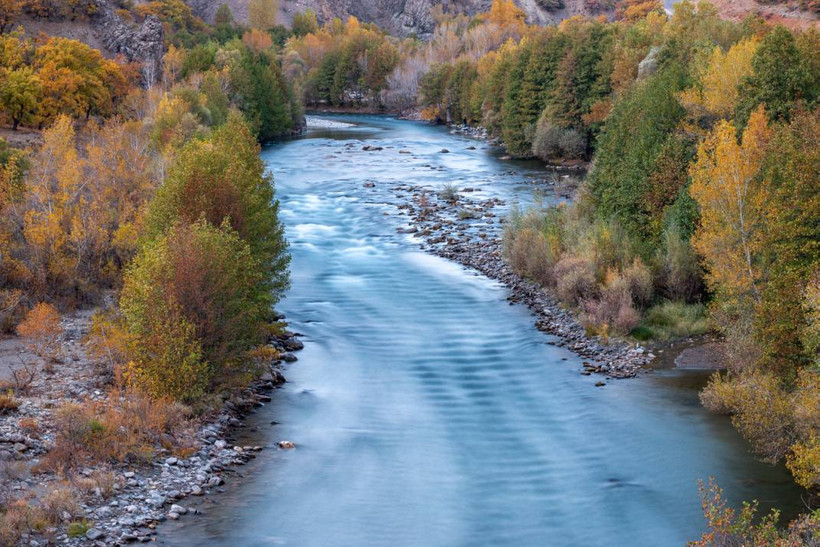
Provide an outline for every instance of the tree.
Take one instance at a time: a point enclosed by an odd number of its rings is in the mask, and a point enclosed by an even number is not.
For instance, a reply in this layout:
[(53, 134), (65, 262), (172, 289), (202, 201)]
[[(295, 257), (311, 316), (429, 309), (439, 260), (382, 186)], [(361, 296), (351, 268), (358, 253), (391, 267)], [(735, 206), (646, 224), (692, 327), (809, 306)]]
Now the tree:
[(61, 294), (68, 288), (78, 287), (83, 282), (74, 275), (78, 265), (78, 258), (73, 250), (83, 239), (82, 228), (73, 222), (76, 209), (83, 206), (81, 191), (83, 185), (82, 162), (77, 152), (73, 124), (69, 117), (59, 116), (52, 127), (43, 133), (43, 145), (34, 157), (26, 182), (26, 210), (24, 215), (23, 234), (26, 243), (27, 263), (31, 271), (30, 285), (34, 295)]
[(278, 13), (278, 0), (250, 0), (248, 4), (249, 21), (252, 28), (266, 31), (273, 28), (276, 24)]
[(233, 114), (224, 126), (215, 130), (209, 140), (190, 142), (178, 155), (165, 182), (158, 191), (150, 206), (146, 229), (148, 238), (159, 236), (179, 221), (191, 223), (203, 218), (216, 227), (226, 222), (243, 240), (248, 242), (252, 255), (266, 276), (262, 286), (267, 287), (272, 299), (288, 286), (287, 267), (289, 260), (283, 228), (278, 218), (278, 203), (274, 198), (273, 180), (265, 171), (265, 165), (259, 157), (259, 148), (248, 126), (238, 115)]
[(118, 91), (124, 88), (124, 76), (117, 62), (104, 59), (100, 52), (78, 41), (53, 36), (44, 45), (37, 49), (34, 66), (38, 73), (42, 89), (42, 97), (39, 107), (39, 115), (45, 120), (51, 120), (61, 113), (76, 117), (85, 116), (87, 119), (94, 110), (103, 113), (109, 112), (118, 98)]
[(750, 38), (733, 45), (725, 54), (720, 47), (715, 47), (704, 68), (700, 70), (696, 85), (681, 93), (681, 104), (697, 119), (705, 117), (712, 119), (728, 119), (734, 112), (740, 96), (740, 85), (752, 72), (752, 62), (759, 44), (756, 39)]
[(13, 130), (17, 130), (20, 123), (28, 123), (34, 119), (40, 93), (40, 80), (34, 73), (33, 69), (28, 66), (14, 70), (7, 71), (0, 81), (0, 108), (8, 113), (12, 120)]
[(758, 177), (771, 133), (763, 108), (759, 108), (752, 115), (739, 144), (736, 138), (736, 128), (729, 122), (720, 122), (698, 148), (697, 158), (691, 169), (692, 184), (689, 191), (701, 208), (701, 223), (694, 236), (693, 245), (707, 263), (706, 281), (723, 299), (731, 303), (756, 305), (761, 301), (762, 285), (761, 253), (763, 249), (765, 209), (769, 198), (768, 183)]
[(24, 0), (0, 0), (0, 35), (4, 34), (8, 29), (12, 27), (14, 23), (21, 13), (24, 6)]
[(26, 340), (26, 344), (30, 351), (40, 357), (50, 361), (58, 360), (60, 353), (60, 337), (63, 331), (60, 321), (59, 311), (48, 303), (40, 302), (33, 307), (26, 315), (24, 319), (17, 327), (18, 334)]
[(238, 105), (257, 133), (260, 141), (265, 142), (287, 133), (297, 127), (301, 119), (301, 110), (292, 89), (287, 82), (275, 57), (271, 51), (255, 52), (244, 46), (240, 53), (240, 61), (231, 67), (231, 89), (233, 96), (237, 98)]
[(126, 273), (120, 303), (129, 337), (133, 361), (130, 373), (131, 381), (154, 397), (168, 396), (187, 402), (195, 401), (207, 390), (233, 385), (237, 381), (245, 381), (253, 366), (246, 353), (265, 341), (264, 330), (265, 320), (270, 314), (269, 301), (259, 289), (263, 275), (247, 244), (229, 226), (215, 227), (203, 219), (192, 224), (178, 223), (142, 250)]
[(645, 199), (653, 182), (651, 176), (658, 168), (658, 159), (667, 141), (676, 129), (684, 113), (675, 96), (682, 86), (681, 71), (675, 67), (670, 67), (633, 86), (618, 101), (608, 119), (598, 140), (598, 152), (595, 166), (589, 177), (589, 186), (602, 216), (618, 219), (622, 225), (634, 235), (649, 241), (657, 235)]
[(794, 369), (811, 365), (818, 355), (817, 348), (810, 340), (811, 328), (817, 329), (820, 323), (812, 327), (812, 312), (818, 318), (820, 307), (806, 306), (805, 302), (813, 294), (817, 295), (817, 287), (811, 288), (812, 279), (816, 285), (820, 258), (820, 188), (817, 177), (820, 172), (820, 110), (816, 108), (812, 111), (798, 110), (792, 114), (792, 122), (775, 130), (765, 162), (762, 178), (769, 182), (769, 195), (763, 240), (766, 283), (755, 323), (756, 337), (762, 347), (764, 365), (789, 377)]
[(253, 27), (242, 36), (242, 43), (253, 52), (258, 54), (271, 48), (273, 44), (273, 41), (270, 35), (266, 32), (261, 31)]
[(740, 90), (740, 100), (737, 105), (736, 118), (742, 128), (753, 112), (761, 103), (772, 120), (788, 120), (796, 104), (801, 100), (808, 108), (814, 104), (820, 92), (820, 75), (812, 67), (811, 62), (816, 53), (811, 51), (801, 52), (794, 35), (784, 27), (776, 25), (763, 39), (752, 60), (753, 73), (742, 82)]
[(304, 12), (294, 14), (292, 26), (292, 32), (297, 37), (302, 37), (308, 34), (313, 34), (319, 31), (319, 27), (316, 13), (313, 9), (309, 9)]
[(221, 4), (217, 11), (215, 15), (214, 22), (217, 27), (222, 26), (232, 26), (234, 23), (234, 17), (229, 6), (226, 4)]

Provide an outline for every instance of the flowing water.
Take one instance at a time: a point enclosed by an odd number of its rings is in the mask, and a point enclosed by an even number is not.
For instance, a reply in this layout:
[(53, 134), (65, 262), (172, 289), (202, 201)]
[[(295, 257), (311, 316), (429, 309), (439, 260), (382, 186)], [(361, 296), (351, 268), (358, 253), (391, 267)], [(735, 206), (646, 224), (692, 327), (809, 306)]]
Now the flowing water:
[[(281, 305), (293, 329), (304, 334), (305, 349), (285, 372), (289, 382), (274, 394), (273, 401), (251, 417), (238, 442), (270, 446), (237, 475), (229, 475), (224, 494), (203, 498), (201, 514), (164, 526), (161, 543), (175, 545), (400, 546), (579, 545), (672, 546), (698, 537), (703, 526), (696, 481), (715, 476), (732, 502), (754, 498), (795, 511), (800, 497), (783, 468), (758, 464), (725, 418), (711, 415), (698, 406), (697, 391), (706, 379), (702, 372), (667, 369), (595, 388), (600, 377), (580, 377), (581, 360), (535, 329), (528, 309), (507, 304), (505, 288), (457, 265), (421, 252), (412, 237), (395, 232), (407, 221), (397, 213), (394, 186), (407, 182), (437, 189), (446, 181), (480, 189), (474, 196), (529, 200), (535, 183), (548, 176), (536, 164), (504, 161), (484, 143), (449, 134), (445, 129), (379, 117), (332, 117), (356, 126), (311, 130), (306, 137), (273, 145), (262, 152), (274, 175), (292, 253), (292, 288)], [(279, 451), (273, 445), (284, 438), (296, 442), (297, 450)], [(384, 147), (383, 151), (362, 151), (366, 144)]]

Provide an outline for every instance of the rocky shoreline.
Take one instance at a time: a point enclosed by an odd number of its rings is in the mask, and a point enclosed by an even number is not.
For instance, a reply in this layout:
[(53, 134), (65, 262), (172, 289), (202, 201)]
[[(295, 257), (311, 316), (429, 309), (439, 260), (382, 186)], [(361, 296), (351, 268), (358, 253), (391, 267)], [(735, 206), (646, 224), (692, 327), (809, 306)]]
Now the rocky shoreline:
[(433, 192), (420, 186), (402, 185), (391, 188), (397, 197), (412, 196), (397, 206), (409, 219), (408, 227), (398, 229), (401, 233), (410, 234), (420, 241), (422, 249), (475, 270), (507, 287), (510, 291), (509, 302), (525, 304), (536, 316), (536, 328), (557, 338), (555, 345), (567, 348), (586, 360), (580, 374), (589, 375), (596, 373), (605, 375), (609, 378), (629, 378), (649, 369), (645, 368), (656, 357), (649, 350), (620, 340), (605, 340), (589, 336), (574, 314), (566, 309), (545, 289), (513, 272), (502, 257), (502, 237), (504, 218), (493, 211), (505, 203), (498, 198), (480, 199), (467, 197), (476, 190), (472, 188), (460, 188), (456, 196)]
[[(229, 474), (252, 459), (265, 447), (235, 445), (231, 439), (232, 433), (241, 426), (246, 415), (271, 400), (270, 392), (286, 381), (280, 370), (281, 363), (296, 361), (294, 353), (304, 347), (297, 334), (288, 332), (270, 341), (270, 345), (280, 351), (280, 356), (260, 378), (225, 402), (221, 410), (201, 419), (195, 434), (197, 451), (185, 457), (176, 457), (166, 449), (158, 446), (153, 459), (146, 464), (96, 464), (80, 469), (68, 479), (50, 472), (36, 473), (37, 464), (53, 445), (55, 438), (55, 414), (62, 405), (82, 401), (105, 402), (108, 379), (87, 355), (85, 339), (90, 325), (90, 311), (67, 315), (63, 320), (64, 333), (61, 342), (66, 357), (49, 372), (13, 338), (0, 340), (0, 357), (6, 358), (6, 372), (21, 374), (24, 367), (11, 365), (10, 357), (24, 364), (31, 377), (24, 394), (18, 396), (19, 406), (15, 411), (0, 414), (0, 470), (3, 474), (0, 491), (4, 499), (29, 498), (34, 503), (48, 490), (70, 484), (74, 487), (86, 480), (92, 484), (104, 475), (106, 485), (87, 488), (71, 509), (65, 509), (60, 516), (63, 525), (24, 535), (20, 540), (21, 545), (38, 546), (52, 544), (105, 546), (154, 541), (155, 529), (160, 523), (198, 512), (185, 507), (186, 498), (219, 492)], [(272, 447), (280, 450), (295, 448), (292, 442), (283, 440)], [(79, 533), (68, 534), (69, 523), (83, 523)], [(22, 426), (27, 423), (40, 424), (34, 431)]]

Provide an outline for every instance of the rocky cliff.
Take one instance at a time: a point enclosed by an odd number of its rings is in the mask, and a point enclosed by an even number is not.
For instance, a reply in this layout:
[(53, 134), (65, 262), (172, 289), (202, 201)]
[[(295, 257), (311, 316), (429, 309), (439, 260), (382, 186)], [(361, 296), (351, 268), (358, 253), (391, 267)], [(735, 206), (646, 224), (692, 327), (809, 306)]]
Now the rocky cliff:
[(130, 61), (136, 61), (142, 63), (143, 83), (148, 84), (158, 81), (162, 73), (162, 60), (165, 52), (164, 39), (164, 31), (162, 23), (156, 16), (147, 16), (140, 27), (134, 28), (125, 24), (107, 1), (98, 0), (99, 10), (94, 17), (95, 31), (109, 53), (116, 55), (122, 55)]
[[(322, 23), (336, 17), (346, 18), (350, 14), (365, 22), (373, 22), (395, 34), (403, 36), (415, 33), (421, 36), (431, 33), (434, 27), (434, 22), (430, 16), (430, 9), (437, 4), (442, 4), (447, 11), (471, 14), (489, 10), (492, 0), (280, 0), (280, 20), (285, 23), (290, 23), (294, 14), (310, 9), (316, 11)], [(543, 8), (537, 0), (514, 0), (527, 14), (529, 22), (540, 24), (554, 23), (576, 14), (588, 14), (584, 5), (584, 0), (565, 0), (565, 7), (556, 11), (549, 11)], [(228, 4), (237, 20), (246, 21), (248, 0), (186, 0), (198, 15), (210, 21), (221, 4)]]

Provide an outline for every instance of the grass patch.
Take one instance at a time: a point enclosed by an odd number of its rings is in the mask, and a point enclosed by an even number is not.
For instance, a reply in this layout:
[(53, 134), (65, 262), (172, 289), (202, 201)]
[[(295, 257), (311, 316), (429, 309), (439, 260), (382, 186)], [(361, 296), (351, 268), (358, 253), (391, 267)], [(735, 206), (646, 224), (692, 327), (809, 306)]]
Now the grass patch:
[(69, 538), (81, 538), (85, 536), (91, 526), (87, 520), (83, 519), (82, 521), (76, 521), (69, 524), (67, 528), (67, 534)]
[(689, 336), (704, 334), (707, 330), (708, 326), (705, 307), (701, 304), (690, 304), (666, 301), (647, 310), (640, 325), (631, 331), (630, 335), (634, 338), (641, 341), (650, 340), (666, 341)]
[(441, 188), (439, 195), (446, 202), (451, 204), (455, 204), (459, 199), (459, 193), (458, 186), (453, 183), (445, 183)]

